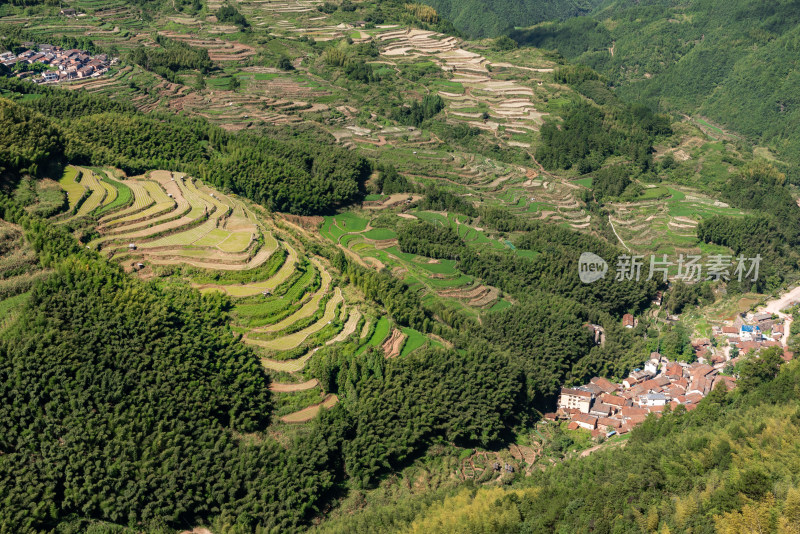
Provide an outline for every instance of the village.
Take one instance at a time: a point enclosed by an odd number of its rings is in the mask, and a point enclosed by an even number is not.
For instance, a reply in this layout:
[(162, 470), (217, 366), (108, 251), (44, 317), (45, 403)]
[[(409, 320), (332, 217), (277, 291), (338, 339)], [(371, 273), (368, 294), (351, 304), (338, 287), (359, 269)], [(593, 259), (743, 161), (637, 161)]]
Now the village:
[(20, 79), (26, 78), (36, 83), (58, 83), (66, 81), (101, 76), (107, 72), (110, 65), (115, 64), (117, 60), (110, 58), (105, 54), (100, 54), (93, 56), (84, 50), (74, 49), (65, 50), (61, 47), (44, 43), (38, 44), (30, 42), (22, 43), (25, 50), (17, 54), (7, 51), (0, 53), (0, 63), (9, 71), (8, 76), (15, 76)]
[[(575, 387), (563, 387), (560, 392), (557, 411), (545, 414), (545, 419), (552, 421), (568, 421), (568, 430), (584, 429), (590, 431), (593, 438), (609, 437), (628, 433), (652, 413), (659, 415), (669, 406), (673, 410), (681, 404), (687, 410), (694, 410), (700, 401), (721, 383), (729, 391), (736, 386), (736, 365), (744, 357), (770, 347), (782, 347), (784, 360), (789, 361), (793, 356), (787, 346), (792, 316), (778, 311), (765, 311), (757, 313), (740, 314), (726, 326), (712, 326), (713, 339), (699, 338), (691, 342), (696, 361), (690, 363), (670, 360), (657, 352), (652, 352), (642, 369), (635, 369), (620, 383), (615, 383), (605, 378), (593, 377), (588, 384)], [(592, 330), (598, 343), (603, 342), (604, 334), (596, 325), (586, 325)], [(627, 313), (623, 318), (625, 328), (634, 328), (637, 320)]]

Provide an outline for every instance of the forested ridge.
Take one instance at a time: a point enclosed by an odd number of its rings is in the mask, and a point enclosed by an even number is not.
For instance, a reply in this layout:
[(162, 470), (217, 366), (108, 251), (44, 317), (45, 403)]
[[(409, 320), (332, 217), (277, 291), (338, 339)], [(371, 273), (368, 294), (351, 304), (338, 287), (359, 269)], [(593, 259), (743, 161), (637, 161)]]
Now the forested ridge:
[(333, 139), (313, 128), (300, 128), (291, 133), (275, 129), (262, 136), (228, 133), (202, 119), (160, 114), (144, 115), (133, 110), (131, 106), (104, 98), (81, 94), (69, 94), (62, 90), (41, 87), (11, 79), (0, 79), (0, 87), (17, 93), (32, 96), (18, 101), (2, 100), (0, 120), (9, 127), (3, 129), (4, 142), (0, 154), (0, 165), (11, 171), (26, 171), (37, 174), (43, 161), (53, 164), (71, 162), (80, 164), (116, 166), (131, 174), (140, 174), (152, 168), (172, 169), (191, 173), (223, 189), (246, 196), (272, 210), (303, 214), (326, 212), (357, 199), (361, 193), (361, 185), (370, 171), (370, 162), (346, 149), (333, 146)]
[(425, 2), (435, 8), (441, 16), (451, 21), (458, 30), (471, 37), (493, 37), (504, 33), (515, 26), (526, 26), (549, 20), (559, 20), (587, 13), (594, 7), (599, 4), (601, 0), (560, 0), (556, 1), (526, 0), (522, 1), (496, 0), (488, 2), (445, 0), (425, 0)]
[(800, 10), (793, 0), (765, 3), (748, 0), (725, 2), (717, 0), (677, 3), (664, 0), (636, 3), (608, 0), (596, 6), (588, 16), (540, 24), (531, 28), (514, 30), (509, 34), (521, 45), (553, 49), (572, 61), (585, 64), (604, 74), (616, 85), (622, 98), (632, 101), (640, 101), (662, 109), (707, 116), (736, 133), (774, 148), (787, 162), (797, 163), (800, 108), (797, 104), (797, 52), (800, 41)]
[(764, 268), (759, 280), (751, 285), (757, 290), (762, 289), (769, 283), (787, 278), (800, 267), (800, 257), (797, 251), (800, 241), (800, 207), (794, 200), (786, 185), (786, 176), (766, 162), (755, 162), (740, 170), (730, 181), (723, 194), (724, 198), (734, 206), (754, 210), (757, 214), (738, 218), (722, 216), (715, 216), (702, 221), (698, 228), (698, 237), (706, 242), (720, 244), (730, 248), (737, 254), (744, 254), (754, 258), (758, 253), (763, 259)]
[(346, 533), (419, 532), (584, 532), (588, 526), (595, 532), (691, 532), (744, 533), (761, 532), (796, 533), (800, 524), (800, 489), (796, 475), (800, 457), (794, 444), (800, 423), (800, 368), (795, 361), (785, 366), (774, 348), (742, 372), (743, 383), (731, 393), (717, 387), (695, 410), (688, 412), (681, 406), (659, 418), (651, 415), (646, 422), (635, 429), (624, 447), (610, 446), (585, 458), (571, 460), (534, 473), (505, 489), (473, 487), (408, 498), (321, 525), (317, 532)]

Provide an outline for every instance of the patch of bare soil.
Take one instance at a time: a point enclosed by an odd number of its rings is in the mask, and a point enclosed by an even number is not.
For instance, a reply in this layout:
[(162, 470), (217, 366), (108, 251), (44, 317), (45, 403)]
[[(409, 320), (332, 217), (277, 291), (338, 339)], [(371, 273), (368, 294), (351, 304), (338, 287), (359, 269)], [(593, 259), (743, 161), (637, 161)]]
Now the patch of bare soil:
[(293, 413), (287, 415), (281, 418), (281, 421), (288, 423), (304, 423), (314, 418), (319, 412), (321, 408), (329, 409), (338, 403), (338, 397), (334, 394), (330, 394), (326, 396), (325, 400), (317, 404), (312, 405)]
[(387, 340), (382, 344), (382, 348), (387, 358), (392, 358), (398, 356), (405, 340), (407, 336), (398, 329), (393, 327), (391, 334)]

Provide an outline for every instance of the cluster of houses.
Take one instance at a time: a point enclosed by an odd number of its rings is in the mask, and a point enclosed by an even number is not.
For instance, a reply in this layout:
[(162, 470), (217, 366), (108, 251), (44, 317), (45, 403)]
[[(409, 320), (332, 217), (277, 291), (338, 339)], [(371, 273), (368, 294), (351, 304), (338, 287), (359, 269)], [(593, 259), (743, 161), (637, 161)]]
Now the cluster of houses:
[(87, 51), (75, 49), (65, 50), (58, 46), (47, 44), (22, 43), (28, 49), (18, 54), (9, 51), (0, 53), (0, 63), (12, 70), (18, 63), (35, 64), (42, 64), (50, 68), (37, 75), (33, 72), (23, 70), (15, 75), (20, 78), (31, 77), (32, 81), (39, 83), (56, 83), (69, 80), (100, 76), (107, 72), (109, 67), (115, 60), (109, 58), (106, 54), (90, 55)]
[(557, 412), (545, 414), (545, 418), (551, 420), (569, 420), (568, 429), (582, 428), (592, 432), (593, 437), (627, 433), (634, 427), (643, 422), (650, 413), (661, 413), (668, 404), (672, 409), (682, 404), (690, 411), (721, 382), (730, 390), (735, 386), (735, 378), (719, 374), (719, 370), (705, 363), (695, 362), (690, 364), (670, 361), (655, 351), (643, 368), (636, 370), (619, 384), (604, 378), (594, 377), (588, 384), (573, 388), (562, 388), (559, 398)]
[[(672, 362), (657, 352), (653, 352), (643, 369), (637, 369), (619, 384), (596, 376), (588, 384), (573, 388), (562, 388), (556, 412), (544, 415), (547, 420), (569, 420), (568, 429), (582, 428), (591, 431), (593, 436), (623, 434), (642, 422), (651, 413), (661, 413), (668, 404), (673, 409), (681, 404), (690, 411), (721, 382), (728, 389), (735, 387), (736, 378), (721, 374), (736, 365), (740, 358), (753, 351), (776, 346), (783, 347), (783, 358), (790, 361), (793, 356), (786, 347), (785, 337), (789, 335), (789, 323), (770, 313), (764, 312), (739, 316), (728, 326), (713, 326), (712, 331), (717, 344), (706, 338), (691, 341), (697, 361), (692, 363)], [(606, 335), (601, 326), (587, 324), (597, 343), (602, 344)], [(634, 329), (637, 320), (627, 313), (623, 318), (623, 326)]]
[[(731, 326), (720, 327), (716, 326), (712, 328), (714, 336), (726, 338), (729, 345), (737, 348), (739, 356), (729, 361), (732, 365), (736, 363), (737, 358), (762, 348), (778, 346), (786, 346), (785, 339), (791, 333), (787, 331), (789, 324), (767, 312), (763, 312), (744, 316), (738, 316)], [(709, 358), (712, 364), (722, 360), (722, 356), (710, 355), (701, 347), (695, 346), (698, 358)], [(788, 360), (792, 358), (792, 354), (784, 348), (784, 359)], [(709, 340), (697, 340), (704, 343)]]

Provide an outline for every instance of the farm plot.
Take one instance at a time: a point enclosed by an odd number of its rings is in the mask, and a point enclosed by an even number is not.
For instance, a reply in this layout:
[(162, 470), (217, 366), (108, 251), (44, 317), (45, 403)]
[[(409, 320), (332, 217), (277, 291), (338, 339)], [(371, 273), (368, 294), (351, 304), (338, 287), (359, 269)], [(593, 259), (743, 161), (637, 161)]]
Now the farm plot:
[(99, 217), (105, 213), (113, 212), (124, 207), (129, 205), (133, 199), (133, 192), (128, 186), (120, 181), (116, 180), (110, 176), (108, 171), (106, 171), (107, 176), (102, 178), (103, 183), (111, 186), (115, 191), (115, 198), (96, 212)]
[(77, 168), (71, 165), (66, 167), (63, 175), (59, 182), (59, 184), (67, 194), (69, 211), (72, 212), (85, 193), (87, 189), (79, 182), (81, 171)]
[(323, 401), (317, 404), (314, 404), (298, 411), (282, 417), (280, 421), (287, 423), (304, 423), (310, 421), (319, 413), (322, 408), (329, 409), (338, 403), (338, 397), (334, 394), (328, 394)]
[(334, 291), (334, 296), (326, 304), (324, 312), (321, 318), (311, 325), (296, 332), (273, 339), (264, 341), (247, 337), (244, 338), (245, 343), (252, 344), (271, 351), (288, 350), (298, 347), (302, 343), (311, 335), (321, 330), (327, 325), (331, 323), (335, 317), (336, 310), (343, 300), (341, 290), (337, 287)]
[[(538, 130), (543, 123), (545, 113), (538, 111), (533, 100), (535, 95), (534, 89), (512, 80), (496, 80), (496, 73), (488, 68), (489, 62), (483, 55), (460, 48), (458, 39), (434, 32), (414, 29), (383, 32), (379, 37), (380, 41), (385, 44), (381, 51), (382, 55), (388, 58), (396, 57), (434, 59), (451, 78), (446, 82), (437, 81), (434, 86), (440, 96), (448, 102), (448, 108), (445, 112), (449, 120), (464, 123), (472, 127), (493, 132), (498, 138), (503, 139), (511, 146), (530, 148), (530, 142), (526, 142), (528, 133)], [(508, 131), (500, 134), (500, 126)]]
[(332, 279), (330, 274), (321, 264), (318, 259), (312, 259), (312, 262), (319, 271), (321, 275), (321, 285), (319, 290), (297, 311), (288, 317), (277, 323), (256, 329), (250, 333), (261, 332), (278, 332), (285, 329), (294, 323), (312, 316), (318, 308), (322, 299), (328, 292)]
[[(223, 292), (232, 297), (231, 328), (261, 355), (264, 366), (277, 372), (299, 373), (319, 348), (355, 339), (365, 320), (357, 307), (348, 304), (343, 293), (321, 258), (301, 256), (293, 241), (265, 215), (233, 196), (223, 194), (181, 174), (155, 171), (144, 177), (116, 181), (115, 193), (106, 205), (118, 204), (116, 210), (100, 217), (98, 246), (110, 253), (109, 257), (144, 274), (168, 276), (179, 273), (185, 281), (204, 292)], [(275, 385), (275, 395), (302, 395), (282, 403), (286, 422), (306, 422), (323, 407), (330, 407), (336, 398), (321, 392), (316, 396), (319, 385), (312, 381), (298, 380), (298, 384)], [(337, 234), (352, 230), (369, 231), (366, 221), (345, 215), (337, 224)], [(375, 335), (385, 337), (388, 333), (388, 321), (383, 319)], [(84, 185), (94, 185), (108, 197), (112, 193), (98, 181)]]
[(107, 195), (107, 191), (103, 184), (93, 172), (87, 169), (80, 169), (81, 173), (80, 185), (81, 185), (90, 192), (88, 198), (81, 204), (76, 213), (76, 217), (86, 216), (102, 205)]

